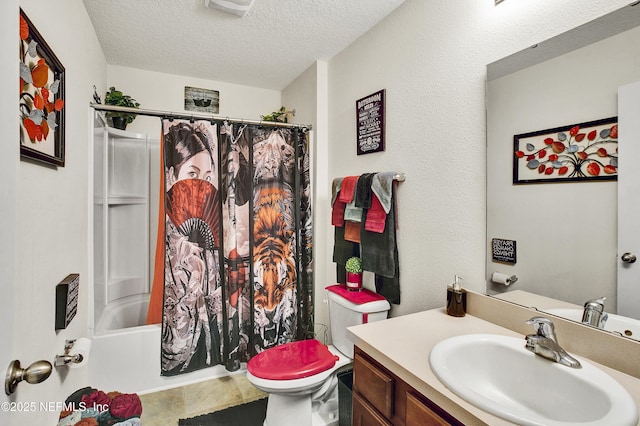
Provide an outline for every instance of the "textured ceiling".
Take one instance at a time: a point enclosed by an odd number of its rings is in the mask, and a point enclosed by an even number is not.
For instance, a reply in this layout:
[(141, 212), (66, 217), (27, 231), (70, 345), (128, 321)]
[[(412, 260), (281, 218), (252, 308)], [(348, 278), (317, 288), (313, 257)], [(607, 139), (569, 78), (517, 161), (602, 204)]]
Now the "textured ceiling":
[(83, 0), (105, 55), (108, 64), (124, 66), (277, 90), (284, 88), (317, 60), (328, 60), (350, 44), (399, 6), (405, 0), (256, 0), (253, 9), (243, 18), (205, 7), (204, 0)]

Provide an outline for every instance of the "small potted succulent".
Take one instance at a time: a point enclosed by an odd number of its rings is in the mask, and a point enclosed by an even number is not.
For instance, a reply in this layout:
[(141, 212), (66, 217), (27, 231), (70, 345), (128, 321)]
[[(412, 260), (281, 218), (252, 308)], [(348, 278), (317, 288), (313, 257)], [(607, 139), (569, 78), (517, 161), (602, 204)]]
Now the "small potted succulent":
[[(128, 95), (124, 95), (121, 91), (115, 89), (115, 87), (110, 87), (109, 90), (105, 95), (105, 104), (115, 106), (135, 108), (139, 108), (140, 104), (134, 99)], [(131, 123), (136, 118), (136, 114), (120, 112), (107, 112), (106, 117), (111, 120), (113, 127), (118, 129), (125, 130), (127, 125)]]
[(360, 290), (362, 287), (362, 260), (358, 257), (352, 257), (347, 260), (345, 265), (347, 280), (346, 284), (348, 289), (353, 290)]

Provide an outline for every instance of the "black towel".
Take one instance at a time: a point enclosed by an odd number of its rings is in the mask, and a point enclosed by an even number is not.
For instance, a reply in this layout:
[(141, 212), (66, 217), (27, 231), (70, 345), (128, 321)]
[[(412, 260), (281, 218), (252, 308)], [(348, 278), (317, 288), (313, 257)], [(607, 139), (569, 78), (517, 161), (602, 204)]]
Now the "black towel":
[(352, 256), (359, 257), (360, 253), (360, 248), (359, 244), (345, 240), (344, 236), (345, 232), (345, 227), (334, 227), (334, 241), (333, 260), (337, 265), (337, 283), (346, 283), (346, 276), (345, 265), (347, 260)]
[(386, 217), (385, 228), (383, 233), (370, 232), (364, 229), (364, 220), (361, 224), (361, 250), (362, 266), (363, 270), (374, 272), (376, 275), (376, 291), (386, 297), (391, 303), (400, 304), (399, 271), (399, 259), (396, 241), (395, 214), (395, 197), (391, 196), (391, 208)]
[(355, 206), (362, 208), (367, 209), (371, 207), (371, 198), (372, 190), (371, 185), (373, 178), (377, 173), (366, 173), (361, 175), (359, 179), (356, 187), (355, 196)]

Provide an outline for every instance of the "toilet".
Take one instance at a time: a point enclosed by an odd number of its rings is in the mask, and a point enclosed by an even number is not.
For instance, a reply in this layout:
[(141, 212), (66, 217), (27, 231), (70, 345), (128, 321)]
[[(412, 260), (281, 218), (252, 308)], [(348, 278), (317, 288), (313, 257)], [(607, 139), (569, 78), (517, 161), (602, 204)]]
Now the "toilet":
[(338, 425), (338, 411), (337, 372), (347, 369), (353, 360), (354, 346), (347, 336), (347, 327), (386, 319), (390, 306), (387, 300), (382, 296), (366, 289), (355, 291), (348, 290), (346, 286), (338, 284), (327, 287), (328, 294), (330, 325), (333, 345), (327, 346), (315, 339), (291, 342), (268, 349), (251, 358), (247, 364), (247, 378), (257, 388), (268, 393), (267, 411), (264, 426), (329, 426)]

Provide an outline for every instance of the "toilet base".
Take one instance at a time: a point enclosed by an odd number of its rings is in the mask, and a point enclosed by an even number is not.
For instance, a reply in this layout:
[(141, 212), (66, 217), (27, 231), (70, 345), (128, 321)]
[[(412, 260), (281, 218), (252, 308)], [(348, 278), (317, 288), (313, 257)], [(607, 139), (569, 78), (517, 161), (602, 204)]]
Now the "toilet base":
[(339, 422), (338, 415), (338, 398), (337, 383), (321, 397), (313, 401), (314, 394), (295, 395), (269, 394), (268, 399), (266, 417), (263, 426), (337, 426)]

